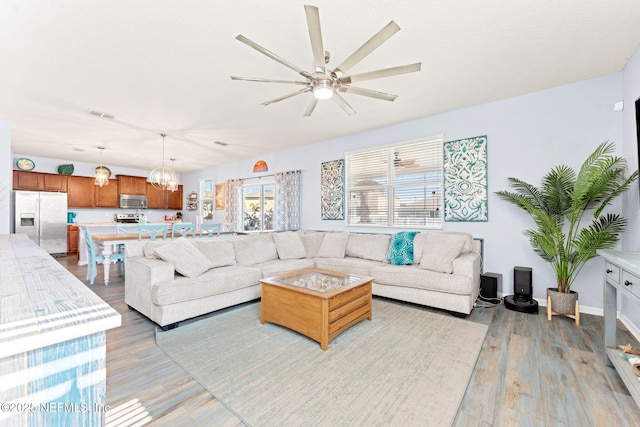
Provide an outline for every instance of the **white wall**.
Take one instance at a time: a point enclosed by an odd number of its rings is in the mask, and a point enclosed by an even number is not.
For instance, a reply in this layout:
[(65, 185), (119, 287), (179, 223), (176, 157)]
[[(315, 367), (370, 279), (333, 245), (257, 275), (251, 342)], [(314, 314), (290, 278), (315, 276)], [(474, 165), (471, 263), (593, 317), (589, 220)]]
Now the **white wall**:
[[(345, 151), (442, 134), (446, 141), (481, 135), (488, 135), (489, 222), (483, 223), (444, 223), (445, 230), (470, 231), (474, 236), (485, 238), (485, 271), (503, 274), (503, 293), (510, 294), (513, 289), (513, 266), (533, 267), (534, 298), (546, 299), (546, 288), (556, 286), (552, 268), (533, 253), (522, 231), (533, 226), (528, 216), (495, 196), (495, 191), (507, 189), (507, 177), (515, 176), (538, 186), (541, 177), (555, 165), (563, 163), (577, 169), (598, 144), (606, 140), (618, 142), (618, 150), (622, 153), (622, 114), (613, 111), (613, 103), (622, 99), (622, 73), (617, 73), (602, 77), (448, 113), (430, 117), (263, 156), (269, 166), (269, 173), (297, 169), (302, 169), (302, 229), (347, 229), (355, 231), (372, 231), (371, 229), (346, 227), (343, 221), (329, 221), (320, 219), (320, 162), (344, 158)], [(211, 177), (219, 182), (232, 178), (249, 177), (256, 158), (182, 175), (185, 192), (198, 191), (198, 180)], [(597, 259), (590, 262), (575, 282), (574, 289), (580, 293), (581, 306), (602, 308), (602, 281), (601, 262)], [(373, 232), (394, 232), (399, 230), (375, 228)], [(216, 211), (215, 221), (222, 222), (222, 211)], [(186, 212), (187, 220), (195, 218), (195, 211)]]
[(0, 167), (0, 234), (10, 234), (11, 192), (12, 184), (11, 149), (10, 127), (8, 122), (0, 119), (0, 165), (4, 164), (6, 167)]

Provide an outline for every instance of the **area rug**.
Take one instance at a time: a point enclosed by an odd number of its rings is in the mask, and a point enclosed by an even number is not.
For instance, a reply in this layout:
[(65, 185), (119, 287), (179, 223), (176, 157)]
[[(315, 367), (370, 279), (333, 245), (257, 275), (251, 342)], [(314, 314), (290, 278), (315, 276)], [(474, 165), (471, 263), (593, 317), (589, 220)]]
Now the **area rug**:
[(439, 314), (385, 300), (373, 299), (373, 320), (358, 323), (329, 343), (328, 350), (323, 351), (315, 341), (283, 327), (271, 324), (260, 325), (260, 303), (252, 303), (223, 311), (206, 318), (163, 332), (158, 328), (156, 339), (158, 346), (189, 373), (242, 421), (251, 426), (316, 426), (397, 425), (444, 426), (453, 423), (486, 334), (488, 327), (444, 314)]

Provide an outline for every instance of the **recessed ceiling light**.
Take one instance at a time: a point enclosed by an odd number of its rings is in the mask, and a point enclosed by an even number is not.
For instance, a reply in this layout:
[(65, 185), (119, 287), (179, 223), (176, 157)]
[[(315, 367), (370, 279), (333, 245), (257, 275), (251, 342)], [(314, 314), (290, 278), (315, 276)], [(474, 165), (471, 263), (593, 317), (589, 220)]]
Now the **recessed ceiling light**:
[(92, 116), (93, 115), (103, 118), (109, 119), (113, 119), (115, 118), (114, 116), (104, 112), (101, 112), (93, 110), (89, 110), (89, 112)]
[(214, 144), (222, 146), (227, 146), (230, 144), (220, 141), (214, 141)]

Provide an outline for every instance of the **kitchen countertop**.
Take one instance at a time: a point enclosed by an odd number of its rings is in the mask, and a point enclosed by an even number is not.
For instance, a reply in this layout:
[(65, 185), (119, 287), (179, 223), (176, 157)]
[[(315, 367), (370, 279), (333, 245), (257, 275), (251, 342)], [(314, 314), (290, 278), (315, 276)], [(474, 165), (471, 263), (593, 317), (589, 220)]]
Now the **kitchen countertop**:
[(2, 261), (0, 271), (0, 317), (0, 358), (18, 354), (120, 326), (121, 322), (121, 315), (106, 303), (24, 234), (0, 235), (0, 257)]

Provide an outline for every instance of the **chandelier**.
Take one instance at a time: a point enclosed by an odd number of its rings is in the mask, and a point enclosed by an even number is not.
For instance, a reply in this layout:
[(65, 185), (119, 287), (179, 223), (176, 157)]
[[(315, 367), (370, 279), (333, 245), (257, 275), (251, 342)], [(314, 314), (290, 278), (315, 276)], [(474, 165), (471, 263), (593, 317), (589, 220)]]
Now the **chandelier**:
[(103, 151), (106, 147), (100, 146), (96, 147), (100, 150), (101, 156), (101, 161), (100, 166), (95, 168), (95, 177), (94, 184), (101, 187), (109, 184), (110, 173), (111, 174), (109, 169), (103, 166)]
[(165, 148), (164, 140), (167, 134), (160, 134), (162, 137), (162, 166), (154, 169), (151, 172), (148, 180), (152, 185), (155, 188), (162, 190), (166, 190), (175, 191), (177, 188), (177, 178), (175, 172), (170, 168), (165, 166), (165, 153), (164, 146)]

